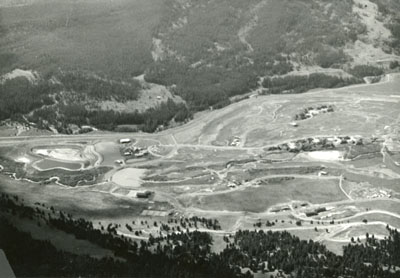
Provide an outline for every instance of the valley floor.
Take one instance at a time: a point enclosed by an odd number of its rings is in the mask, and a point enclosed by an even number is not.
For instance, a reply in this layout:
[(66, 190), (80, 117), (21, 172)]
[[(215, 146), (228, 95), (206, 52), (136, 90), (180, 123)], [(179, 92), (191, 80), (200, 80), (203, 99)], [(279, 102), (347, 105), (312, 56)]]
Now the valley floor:
[[(107, 133), (97, 132), (73, 136), (57, 135), (6, 137), (0, 138), (1, 162), (0, 191), (22, 197), (28, 204), (43, 203), (106, 226), (110, 223), (122, 224), (117, 230), (119, 234), (138, 240), (160, 233), (160, 225), (138, 224), (130, 231), (125, 224), (143, 221), (165, 223), (171, 219), (195, 216), (218, 220), (221, 226), (218, 230), (203, 226), (189, 228), (211, 233), (217, 243), (225, 236), (244, 229), (257, 229), (277, 231), (288, 231), (303, 238), (326, 243), (331, 250), (340, 253), (343, 245), (347, 244), (354, 238), (365, 239), (366, 231), (380, 239), (388, 235), (386, 225), (400, 230), (400, 187), (400, 132), (400, 75), (390, 74), (382, 83), (358, 85), (337, 89), (316, 91), (299, 95), (259, 96), (233, 104), (222, 109), (204, 113), (185, 125), (153, 134), (137, 133)], [(306, 111), (312, 114), (309, 118), (295, 120), (295, 116)], [(321, 112), (325, 107), (332, 106), (332, 111)], [(129, 138), (128, 143), (121, 144), (119, 139)], [(217, 250), (221, 249), (222, 243), (214, 245)]]

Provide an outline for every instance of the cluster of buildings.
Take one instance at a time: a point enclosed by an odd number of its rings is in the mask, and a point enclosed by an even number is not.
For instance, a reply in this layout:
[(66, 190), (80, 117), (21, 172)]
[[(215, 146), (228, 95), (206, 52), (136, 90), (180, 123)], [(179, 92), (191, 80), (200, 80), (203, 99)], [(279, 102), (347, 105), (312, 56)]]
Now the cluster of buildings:
[[(331, 206), (327, 206), (329, 207), (318, 207), (306, 209), (302, 215), (307, 217), (320, 216), (321, 219), (325, 218), (329, 218), (333, 215), (332, 214), (328, 212), (331, 211), (335, 209), (335, 207)], [(322, 214), (324, 215), (321, 215)]]
[(392, 197), (392, 193), (389, 191), (383, 189), (379, 189), (370, 187), (368, 188), (364, 187), (350, 193), (356, 197), (357, 198), (377, 199), (382, 198), (390, 198)]
[(233, 189), (243, 184), (242, 183), (242, 182), (235, 180), (231, 180), (233, 181), (229, 181), (227, 185), (228, 187)]
[(147, 149), (141, 149), (143, 148), (132, 146), (134, 147), (129, 147), (124, 150), (124, 156), (133, 156), (139, 158), (146, 156), (149, 153)]
[[(140, 147), (132, 146), (126, 146), (123, 151), (123, 155), (127, 157), (132, 156), (139, 158), (143, 157), (149, 154), (148, 150)], [(131, 139), (127, 138), (123, 139), (121, 139), (119, 140), (120, 144), (126, 145), (131, 143), (132, 141)]]
[(327, 138), (327, 142), (329, 142), (336, 146), (339, 145), (343, 144), (362, 145), (363, 143), (362, 137), (350, 136), (338, 137), (336, 136), (334, 137)]
[(317, 115), (321, 113), (327, 113), (334, 112), (334, 109), (332, 105), (326, 106), (328, 105), (322, 105), (316, 108), (312, 107), (305, 108), (304, 111), (296, 115), (295, 118), (297, 120), (303, 120), (312, 118)]
[(281, 144), (277, 146), (270, 147), (268, 151), (279, 150), (283, 150), (292, 152), (309, 151), (319, 150), (332, 149), (340, 145), (363, 145), (364, 143), (363, 139), (358, 136), (332, 136), (334, 137), (312, 138), (302, 139), (295, 141), (290, 142)]

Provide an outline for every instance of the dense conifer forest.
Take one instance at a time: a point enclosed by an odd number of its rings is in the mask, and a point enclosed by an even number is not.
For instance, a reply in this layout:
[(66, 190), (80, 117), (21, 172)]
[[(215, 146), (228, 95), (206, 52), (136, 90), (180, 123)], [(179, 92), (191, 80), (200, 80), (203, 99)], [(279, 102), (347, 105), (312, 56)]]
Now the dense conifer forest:
[[(210, 233), (185, 230), (150, 236), (149, 240), (138, 242), (120, 235), (116, 231), (118, 225), (109, 225), (100, 229), (95, 228), (92, 222), (82, 218), (76, 219), (71, 214), (37, 203), (35, 208), (26, 205), (19, 197), (2, 194), (0, 200), (0, 207), (3, 212), (14, 217), (44, 222), (48, 226), (68, 233), (114, 252), (114, 257), (101, 259), (78, 255), (58, 250), (48, 241), (35, 240), (29, 233), (21, 232), (8, 220), (3, 217), (0, 218), (0, 248), (4, 250), (17, 276), (51, 276), (121, 277), (252, 277), (254, 273), (280, 273), (295, 277), (398, 277), (400, 270), (400, 233), (387, 227), (390, 235), (383, 240), (379, 240), (368, 234), (365, 242), (353, 242), (344, 247), (342, 256), (332, 253), (323, 244), (309, 240), (302, 240), (286, 231), (280, 232), (257, 230), (240, 230), (235, 233), (224, 236), (226, 246), (220, 254), (212, 251), (213, 238)], [(169, 224), (162, 224), (162, 231), (170, 231)], [(194, 218), (190, 221), (202, 221), (201, 218)], [(251, 270), (243, 272), (243, 268)]]

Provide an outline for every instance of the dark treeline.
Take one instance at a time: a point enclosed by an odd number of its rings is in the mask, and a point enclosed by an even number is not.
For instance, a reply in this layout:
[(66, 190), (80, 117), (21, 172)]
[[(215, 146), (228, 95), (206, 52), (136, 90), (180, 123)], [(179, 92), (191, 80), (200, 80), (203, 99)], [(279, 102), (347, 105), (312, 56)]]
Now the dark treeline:
[(250, 64), (246, 59), (234, 62), (229, 61), (235, 53), (229, 52), (220, 55), (218, 60), (213, 62), (221, 62), (226, 59), (222, 65), (214, 65), (210, 67), (203, 66), (198, 68), (193, 68), (189, 64), (171, 59), (156, 63), (146, 71), (145, 77), (147, 82), (155, 83), (170, 86), (174, 85), (174, 92), (182, 97), (188, 104), (191, 111), (199, 111), (211, 108), (218, 109), (224, 107), (230, 104), (230, 97), (243, 95), (258, 87), (259, 76), (270, 75), (280, 75), (285, 74), (293, 70), (293, 66), (288, 57), (278, 54), (263, 55), (263, 56), (253, 60)]
[(117, 261), (109, 258), (101, 259), (95, 259), (88, 256), (80, 256), (58, 250), (48, 241), (34, 240), (29, 233), (22, 232), (15, 228), (11, 223), (0, 217), (0, 247), (4, 250), (11, 265), (17, 277), (77, 277), (81, 276), (88, 277), (109, 277), (124, 276), (126, 273), (126, 264)]
[(392, 230), (388, 228), (390, 236), (383, 240), (377, 240), (371, 237), (363, 244), (350, 244), (344, 248), (344, 253), (342, 257), (327, 250), (325, 246), (317, 242), (301, 240), (287, 232), (239, 231), (231, 238), (225, 236), (225, 240), (228, 244), (221, 254), (222, 258), (231, 264), (243, 267), (249, 267), (252, 271), (271, 272), (276, 270), (280, 270), (287, 274), (292, 274), (295, 278), (326, 277), (355, 277), (359, 278), (374, 277), (399, 277), (400, 255), (400, 236), (397, 230)]
[[(211, 277), (245, 277), (247, 276), (223, 267), (217, 257), (204, 260), (194, 263), (191, 257), (187, 258), (183, 257), (190, 254), (185, 246), (182, 251), (170, 255), (181, 255), (179, 260), (175, 257), (170, 258), (164, 252), (158, 253), (153, 253), (142, 247), (137, 255), (132, 253), (126, 261), (108, 258), (97, 259), (86, 255), (76, 255), (71, 253), (58, 250), (48, 241), (36, 240), (28, 233), (22, 232), (17, 229), (5, 219), (0, 217), (0, 248), (4, 250), (11, 265), (17, 277), (150, 277), (197, 277), (202, 278)], [(190, 238), (191, 245), (196, 242), (196, 238)], [(198, 233), (201, 237), (204, 233)]]
[(398, 18), (395, 20), (388, 26), (392, 34), (393, 38), (393, 39), (390, 44), (397, 52), (398, 53), (400, 53), (400, 18)]
[[(364, 273), (369, 270), (371, 275), (372, 274), (377, 277), (396, 277), (394, 273), (392, 276), (386, 274), (385, 272), (391, 272), (396, 273), (399, 277), (400, 255), (400, 235), (398, 231), (387, 227), (390, 236), (385, 240), (378, 240), (372, 235), (366, 234), (366, 244), (349, 245), (344, 247), (344, 253), (343, 257), (346, 259), (348, 266), (352, 269), (363, 269), (365, 264), (369, 264), (371, 267), (367, 270), (364, 271)], [(354, 237), (351, 242), (355, 242)]]
[[(22, 115), (27, 115), (29, 121), (37, 124), (39, 128), (47, 129), (52, 124), (60, 133), (71, 133), (70, 124), (83, 125), (91, 125), (103, 130), (114, 130), (120, 125), (137, 125), (136, 130), (147, 132), (154, 132), (161, 126), (167, 126), (171, 120), (178, 122), (184, 122), (192, 117), (192, 112), (182, 103), (176, 103), (170, 99), (166, 102), (140, 113), (138, 112), (126, 113), (109, 110), (90, 109), (84, 104), (86, 100), (109, 100), (124, 101), (137, 99), (141, 86), (135, 81), (124, 83), (108, 82), (93, 78), (72, 74), (66, 74), (59, 77), (64, 85), (57, 84), (44, 80), (33, 83), (24, 77), (20, 77), (8, 80), (0, 84), (0, 121), (7, 119), (24, 122)], [(61, 90), (74, 91), (68, 99), (64, 99), (58, 94)]]
[(10, 118), (13, 119), (18, 119), (20, 116), (45, 105), (50, 105), (54, 103), (52, 97), (50, 96), (56, 92), (56, 87), (43, 80), (36, 84), (32, 84), (30, 81), (23, 77), (16, 77), (18, 78), (8, 79), (4, 83), (0, 83), (0, 121)]
[(152, 238), (148, 241), (141, 241), (140, 244), (128, 238), (116, 235), (116, 226), (110, 224), (105, 231), (94, 229), (92, 223), (83, 219), (74, 220), (70, 214), (55, 211), (53, 207), (49, 208), (39, 204), (35, 209), (25, 206), (22, 200), (17, 197), (11, 197), (6, 194), (2, 194), (0, 200), (0, 208), (5, 213), (38, 221), (43, 221), (48, 225), (74, 235), (78, 239), (84, 239), (114, 251), (115, 256), (126, 261), (117, 260), (110, 258), (98, 260), (87, 256), (79, 256), (66, 252), (58, 251), (50, 242), (34, 240), (26, 233), (19, 232), (8, 222), (0, 217), (0, 248), (4, 250), (11, 265), (17, 276), (64, 277), (78, 276), (105, 277), (251, 277), (248, 275), (242, 274), (238, 268), (228, 265), (222, 261), (220, 256), (211, 252), (212, 239), (209, 234), (196, 231), (169, 235), (165, 237)]
[(344, 78), (316, 73), (305, 76), (292, 76), (269, 78), (265, 78), (263, 83), (263, 87), (267, 88), (269, 93), (273, 94), (288, 93), (301, 93), (309, 90), (315, 88), (336, 88), (341, 87), (352, 84), (360, 83), (360, 80), (355, 78)]
[(363, 78), (369, 76), (379, 76), (383, 74), (384, 72), (382, 68), (374, 67), (376, 66), (366, 65), (358, 65), (356, 66), (355, 66), (349, 70), (349, 73), (356, 77), (361, 78)]
[(117, 234), (118, 225), (109, 224), (106, 228), (96, 229), (91, 222), (84, 219), (74, 219), (71, 215), (38, 203), (35, 209), (25, 205), (17, 196), (12, 197), (2, 193), (0, 200), (0, 207), (3, 212), (19, 217), (45, 222), (49, 226), (74, 235), (79, 239), (83, 239), (113, 251), (116, 257), (126, 259), (122, 261), (109, 258), (99, 260), (84, 256), (79, 256), (57, 250), (48, 242), (33, 240), (28, 234), (17, 231), (10, 223), (0, 218), (0, 248), (4, 250), (17, 276), (69, 276), (160, 277), (251, 277), (251, 273), (242, 274), (240, 268), (249, 268), (254, 272), (281, 272), (292, 277), (355, 277), (359, 278), (378, 277), (398, 278), (400, 262), (400, 236), (397, 230), (387, 228), (390, 235), (383, 240), (378, 240), (367, 234), (366, 242), (354, 241), (344, 248), (343, 257), (332, 253), (321, 243), (303, 240), (286, 232), (238, 231), (233, 235), (223, 237), (227, 245), (219, 255), (211, 251), (213, 239), (209, 233), (188, 230), (155, 237), (151, 235), (148, 241), (135, 242), (130, 239)]
[(78, 73), (65, 73), (67, 74), (60, 75), (59, 78), (65, 89), (68, 91), (75, 92), (74, 96), (79, 100), (91, 99), (94, 100), (114, 100), (122, 102), (129, 100), (135, 100), (139, 97), (141, 86), (139, 82), (134, 80), (130, 80), (129, 83), (125, 82), (106, 81), (101, 79), (83, 75)]
[(257, 83), (258, 77), (256, 72), (253, 67), (247, 66), (239, 66), (234, 69), (230, 70), (226, 68), (214, 66), (212, 67), (192, 68), (187, 64), (172, 60), (167, 60), (162, 62), (156, 63), (147, 71), (145, 77), (147, 82), (155, 83), (169, 86), (176, 85), (174, 90), (176, 94), (181, 96), (189, 104), (191, 111), (198, 111), (207, 109), (210, 107), (219, 108), (229, 104), (229, 97), (244, 94), (257, 87)]
[(157, 107), (151, 108), (141, 113), (138, 112), (128, 113), (117, 112), (112, 110), (87, 110), (84, 104), (79, 104), (59, 105), (56, 107), (48, 107), (35, 111), (29, 118), (30, 121), (37, 123), (41, 127), (45, 127), (51, 124), (55, 126), (59, 132), (66, 133), (71, 132), (68, 127), (69, 124), (75, 124), (79, 126), (86, 125), (91, 125), (103, 130), (114, 130), (120, 125), (136, 125), (138, 130), (146, 132), (154, 132), (159, 126), (167, 126), (172, 119), (178, 122), (182, 122), (192, 117), (192, 114), (184, 103), (176, 103), (169, 98), (168, 101), (160, 104)]
[[(233, 71), (225, 71), (219, 68), (201, 69), (186, 69), (179, 63), (165, 62), (151, 69), (146, 76), (147, 81), (165, 85), (178, 84), (174, 87), (175, 93), (183, 97), (188, 104), (176, 103), (170, 99), (166, 102), (142, 112), (121, 112), (88, 107), (85, 103), (89, 100), (112, 100), (123, 101), (137, 99), (141, 85), (134, 82), (126, 83), (109, 82), (94, 78), (75, 74), (65, 74), (60, 77), (62, 85), (43, 80), (35, 84), (22, 77), (9, 80), (0, 85), (0, 121), (9, 118), (22, 121), (22, 115), (33, 111), (28, 117), (29, 121), (36, 123), (39, 128), (45, 129), (53, 126), (61, 133), (70, 133), (74, 132), (70, 125), (74, 124), (79, 126), (88, 125), (105, 130), (153, 132), (168, 126), (172, 120), (176, 122), (184, 122), (192, 118), (193, 112), (210, 108), (218, 109), (230, 104), (230, 97), (244, 94), (258, 86), (257, 71), (263, 71), (269, 74), (283, 74), (293, 69), (287, 57), (275, 56), (277, 63), (265, 63), (261, 65), (257, 62), (252, 66), (242, 66)], [(264, 79), (263, 85), (271, 94), (290, 93), (301, 93), (314, 88), (334, 88), (362, 82), (362, 77), (383, 74), (382, 69), (371, 66), (357, 66), (349, 70), (357, 78), (344, 78), (316, 73), (306, 76), (269, 77)], [(176, 75), (166, 74), (169, 65), (176, 70)], [(71, 95), (59, 95), (60, 90), (70, 91)]]

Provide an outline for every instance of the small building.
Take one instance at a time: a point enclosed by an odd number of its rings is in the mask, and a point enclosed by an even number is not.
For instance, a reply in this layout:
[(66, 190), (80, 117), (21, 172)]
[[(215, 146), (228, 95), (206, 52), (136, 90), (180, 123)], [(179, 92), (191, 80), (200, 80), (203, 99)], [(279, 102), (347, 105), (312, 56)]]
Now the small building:
[(81, 129), (79, 128), (80, 127), (74, 124), (70, 124), (69, 127), (70, 131), (71, 129), (72, 134), (79, 134), (79, 133)]
[(118, 141), (122, 144), (126, 144), (131, 143), (131, 139), (127, 138), (123, 139), (121, 139)]
[(227, 187), (228, 186), (230, 188), (236, 188), (237, 185), (234, 183), (228, 183)]
[(294, 150), (298, 148), (297, 144), (294, 142), (290, 142), (288, 143), (288, 147), (290, 150)]
[(318, 208), (314, 211), (317, 213), (319, 213), (327, 211), (327, 208), (325, 207), (322, 207)]
[(143, 192), (138, 192), (136, 195), (137, 198), (141, 198), (145, 199), (150, 197), (152, 194), (152, 192), (150, 191), (147, 191)]
[(294, 122), (291, 122), (290, 125), (294, 127), (298, 127), (298, 123)]
[(318, 175), (319, 176), (324, 176), (328, 175), (328, 172), (324, 171), (320, 171)]
[(148, 155), (149, 152), (146, 150), (142, 150), (144, 151), (140, 151), (137, 153), (135, 153), (135, 157), (139, 157), (137, 158), (143, 157), (147, 155)]

